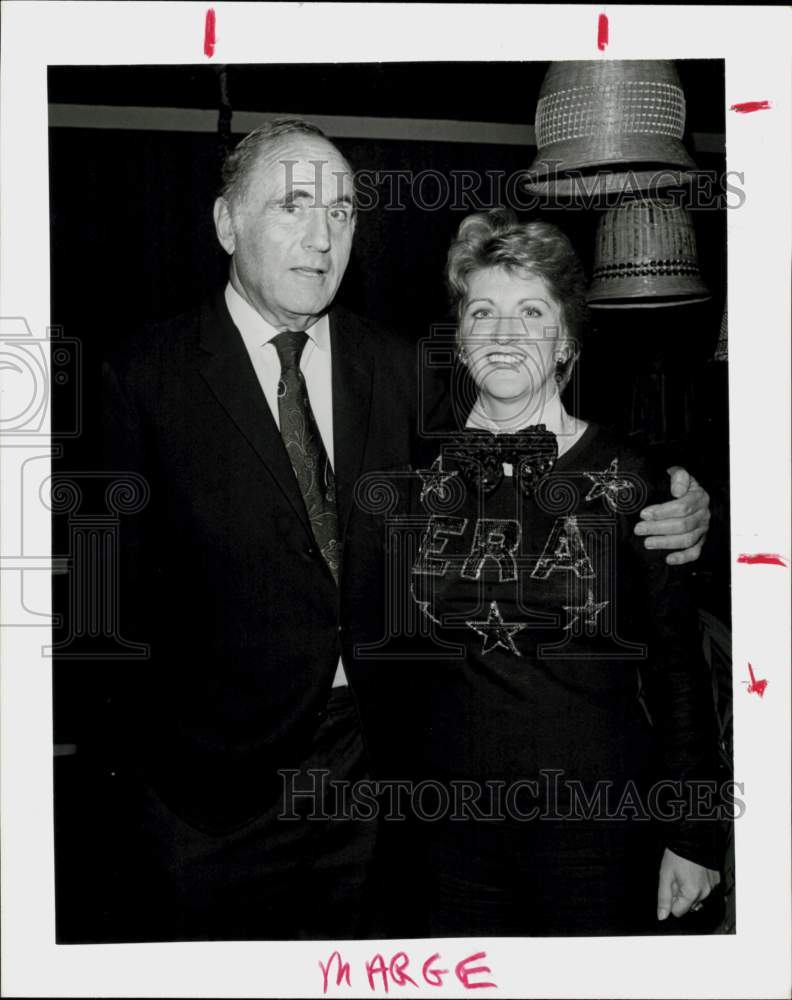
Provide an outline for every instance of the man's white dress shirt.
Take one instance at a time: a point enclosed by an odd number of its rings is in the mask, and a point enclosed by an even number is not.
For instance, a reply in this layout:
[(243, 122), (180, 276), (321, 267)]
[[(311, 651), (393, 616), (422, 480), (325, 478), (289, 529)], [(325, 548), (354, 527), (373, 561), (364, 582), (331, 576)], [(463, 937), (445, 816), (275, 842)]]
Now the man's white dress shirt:
[[(225, 290), (225, 300), (232, 319), (241, 335), (260, 385), (276, 423), (279, 428), (279, 415), (277, 388), (281, 373), (280, 361), (272, 340), (281, 331), (271, 325), (250, 305), (244, 300), (229, 281)], [(332, 399), (332, 364), (329, 319), (325, 314), (304, 332), (309, 336), (299, 362), (304, 377), (312, 410), (331, 465), (334, 466), (333, 418)], [(332, 686), (346, 685), (347, 679), (340, 659)]]

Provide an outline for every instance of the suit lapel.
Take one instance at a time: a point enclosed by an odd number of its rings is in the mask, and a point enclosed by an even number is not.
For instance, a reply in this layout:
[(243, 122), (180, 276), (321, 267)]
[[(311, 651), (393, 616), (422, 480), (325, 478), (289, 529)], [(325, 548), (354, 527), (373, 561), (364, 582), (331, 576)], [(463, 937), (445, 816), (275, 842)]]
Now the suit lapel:
[(363, 331), (353, 316), (335, 308), (330, 314), (332, 361), (333, 427), (335, 473), (340, 535), (343, 537), (353, 501), (354, 487), (361, 470), (368, 436), (373, 378), (373, 363)]
[(201, 374), (218, 400), (269, 470), (274, 483), (282, 492), (309, 533), (310, 528), (302, 496), (279, 431), (260, 386), (241, 336), (230, 318), (222, 293), (202, 308), (200, 323), (200, 345), (204, 353), (199, 363)]

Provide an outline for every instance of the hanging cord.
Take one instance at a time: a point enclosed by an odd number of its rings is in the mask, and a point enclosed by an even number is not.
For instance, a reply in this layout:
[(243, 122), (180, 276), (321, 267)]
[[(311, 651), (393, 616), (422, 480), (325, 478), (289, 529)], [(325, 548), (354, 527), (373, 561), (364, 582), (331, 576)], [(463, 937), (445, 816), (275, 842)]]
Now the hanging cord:
[(218, 130), (219, 146), (218, 150), (221, 164), (232, 145), (231, 132), (231, 127), (233, 111), (228, 96), (228, 81), (227, 66), (223, 64), (215, 67), (218, 77), (219, 89)]

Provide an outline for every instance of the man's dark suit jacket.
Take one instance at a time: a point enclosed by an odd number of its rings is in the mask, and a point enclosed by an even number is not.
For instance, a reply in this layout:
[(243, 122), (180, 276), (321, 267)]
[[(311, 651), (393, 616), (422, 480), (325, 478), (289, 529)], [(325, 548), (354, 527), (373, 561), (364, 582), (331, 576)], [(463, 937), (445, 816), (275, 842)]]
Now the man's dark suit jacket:
[(361, 516), (352, 497), (356, 481), (367, 470), (407, 467), (415, 459), (418, 398), (417, 346), (382, 331), (338, 307), (330, 310), (335, 468), (343, 556), (340, 589), (317, 551), (289, 459), (243, 343), (219, 293), (194, 312), (150, 329), (105, 365), (106, 462), (114, 472), (134, 471), (146, 477), (152, 495), (144, 510), (123, 519), (121, 559), (121, 626), (125, 636), (150, 643), (151, 655), (147, 663), (118, 669), (119, 736), (132, 758), (171, 806), (201, 828), (220, 831), (239, 825), (269, 806), (282, 786), (277, 769), (296, 767), (310, 744), (326, 705), (342, 644), (351, 653), (349, 634), (366, 615), (367, 573), (378, 573), (382, 536), (370, 517)]

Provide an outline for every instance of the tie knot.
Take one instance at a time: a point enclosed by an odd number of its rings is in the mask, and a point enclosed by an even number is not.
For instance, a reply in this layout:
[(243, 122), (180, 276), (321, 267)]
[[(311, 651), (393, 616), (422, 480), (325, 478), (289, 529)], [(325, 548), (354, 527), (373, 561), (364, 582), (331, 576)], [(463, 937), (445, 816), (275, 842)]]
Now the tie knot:
[(282, 372), (292, 368), (297, 368), (301, 354), (309, 336), (303, 331), (295, 331), (287, 330), (275, 336), (272, 340), (278, 354), (281, 365)]

